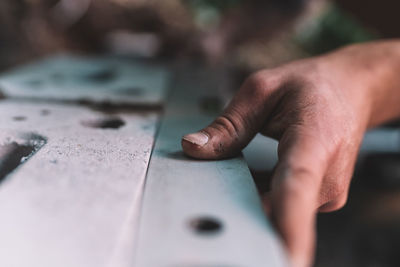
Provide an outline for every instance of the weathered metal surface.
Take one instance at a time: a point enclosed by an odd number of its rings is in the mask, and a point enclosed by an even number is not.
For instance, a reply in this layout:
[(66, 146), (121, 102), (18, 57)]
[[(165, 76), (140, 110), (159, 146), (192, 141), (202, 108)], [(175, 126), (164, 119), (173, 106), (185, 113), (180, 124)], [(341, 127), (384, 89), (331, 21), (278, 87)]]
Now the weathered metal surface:
[(168, 72), (162, 67), (138, 61), (109, 57), (99, 58), (81, 57), (69, 55), (61, 55), (63, 56), (52, 57), (14, 70), (0, 76), (0, 90), (5, 95), (9, 97), (13, 97), (33, 99), (44, 99), (66, 101), (87, 101), (99, 103), (124, 104), (131, 104), (151, 106), (160, 105), (164, 101), (168, 77)]
[[(2, 75), (0, 79), (0, 89), (7, 99), (0, 102), (0, 215), (0, 266), (86, 266), (131, 266), (138, 215), (145, 177), (160, 110), (142, 112), (136, 107), (160, 105), (164, 99), (169, 74), (162, 67), (114, 58), (85, 58), (64, 55), (43, 60)], [(89, 109), (98, 106), (77, 104), (83, 102), (94, 104), (110, 103), (116, 106), (112, 114)], [(126, 109), (126, 105), (135, 109)]]
[[(3, 100), (0, 104), (0, 143), (0, 172), (5, 174), (0, 185), (0, 266), (37, 267), (58, 266), (63, 267), (124, 266), (132, 252), (135, 239), (135, 231), (144, 180), (154, 138), (157, 117), (155, 113), (139, 114), (115, 114), (111, 116), (79, 106), (65, 105), (25, 103)], [(15, 170), (6, 170), (2, 162), (14, 163)], [(18, 152), (18, 147), (24, 147), (28, 149)], [(125, 251), (130, 246), (132, 251)], [(20, 166), (21, 158), (24, 163)]]
[(273, 230), (267, 221), (251, 176), (247, 167), (242, 158), (218, 161), (200, 161), (187, 158), (181, 152), (180, 141), (181, 135), (198, 130), (211, 121), (214, 115), (203, 102), (215, 98), (216, 90), (211, 73), (198, 73), (194, 75), (187, 71), (175, 81), (167, 108), (153, 152), (147, 176), (139, 228), (139, 236), (134, 266), (143, 267), (176, 266), (206, 266), (210, 267), (225, 266), (286, 266), (283, 250)]
[[(184, 67), (178, 70), (165, 116), (160, 119), (160, 110), (140, 111), (137, 107), (160, 105), (164, 100), (169, 74), (160, 67), (108, 58), (81, 58), (62, 56), (43, 61), (5, 74), (0, 79), (1, 90), (8, 98), (0, 101), (0, 199), (0, 266), (31, 267), (65, 266), (84, 267), (104, 267), (224, 266), (286, 266), (284, 252), (265, 216), (248, 168), (242, 158), (219, 161), (200, 161), (186, 158), (181, 152), (180, 139), (183, 134), (199, 129), (212, 120), (219, 105), (214, 78), (219, 75)], [(91, 103), (112, 103), (117, 110), (104, 112), (97, 106), (81, 104), (83, 99)], [(158, 120), (163, 120), (147, 175), (145, 178)], [(136, 108), (127, 110), (125, 104)]]

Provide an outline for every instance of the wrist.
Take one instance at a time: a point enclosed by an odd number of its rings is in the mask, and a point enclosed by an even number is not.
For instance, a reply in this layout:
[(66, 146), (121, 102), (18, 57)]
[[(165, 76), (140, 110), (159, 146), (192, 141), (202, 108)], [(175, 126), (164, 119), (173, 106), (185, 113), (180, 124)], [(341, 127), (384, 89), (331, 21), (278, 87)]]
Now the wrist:
[(400, 75), (397, 74), (400, 67), (400, 41), (383, 41), (362, 44), (351, 45), (318, 58), (322, 71), (330, 82), (335, 84), (335, 87), (342, 92), (349, 103), (357, 114), (357, 118), (365, 118), (365, 127), (373, 127), (400, 116)]

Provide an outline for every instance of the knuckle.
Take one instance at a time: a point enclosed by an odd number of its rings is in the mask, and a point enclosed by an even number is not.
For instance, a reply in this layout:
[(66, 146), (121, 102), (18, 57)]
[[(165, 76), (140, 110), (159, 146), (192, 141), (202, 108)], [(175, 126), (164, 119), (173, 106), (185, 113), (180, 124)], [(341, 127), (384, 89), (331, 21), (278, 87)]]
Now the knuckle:
[(303, 183), (309, 180), (309, 177), (315, 177), (316, 175), (314, 170), (313, 172), (313, 169), (308, 166), (307, 166), (300, 164), (292, 163), (290, 167), (290, 172), (297, 177), (298, 177), (298, 180), (303, 182)]
[(256, 120), (256, 116), (247, 110), (243, 110), (243, 108), (237, 107), (233, 107), (223, 114), (222, 117), (226, 118), (232, 125), (233, 126), (237, 136), (245, 135), (247, 133), (251, 133), (256, 132), (257, 126), (260, 122)]
[(310, 206), (314, 206), (318, 199), (317, 192), (318, 191), (311, 188), (308, 184), (303, 181), (296, 179), (288, 179), (286, 182), (282, 183), (278, 191), (278, 195), (282, 197), (283, 199), (287, 199), (289, 198), (294, 200), (299, 203), (306, 204)]
[(252, 87), (256, 87), (261, 88), (265, 85), (265, 79), (264, 74), (260, 71), (259, 71), (252, 74), (246, 79), (245, 83), (248, 85), (252, 85)]
[(251, 93), (249, 94), (264, 96), (267, 91), (272, 87), (267, 74), (262, 71), (261, 71), (251, 74), (245, 81), (243, 86), (247, 93)]
[(301, 180), (307, 181), (309, 180), (316, 181), (320, 182), (323, 178), (323, 173), (328, 161), (325, 150), (321, 148), (317, 148), (307, 146), (303, 149), (307, 149), (311, 155), (300, 155), (293, 153), (288, 153), (288, 155), (285, 155), (285, 164), (290, 176), (297, 177)]
[(238, 138), (238, 130), (239, 126), (236, 124), (238, 124), (232, 116), (226, 115), (220, 115), (210, 126), (210, 127), (215, 129), (224, 135), (226, 135), (234, 139)]
[(218, 157), (227, 157), (232, 156), (237, 153), (237, 146), (239, 138), (237, 124), (236, 119), (229, 115), (222, 115), (215, 119), (213, 123), (207, 127), (206, 132), (211, 133), (213, 153)]
[(284, 180), (281, 190), (282, 190), (284, 194), (287, 194), (299, 196), (310, 196), (315, 195), (318, 191), (318, 183), (315, 178), (315, 174), (309, 168), (301, 167), (295, 167), (294, 169), (292, 168), (289, 175), (291, 176)]

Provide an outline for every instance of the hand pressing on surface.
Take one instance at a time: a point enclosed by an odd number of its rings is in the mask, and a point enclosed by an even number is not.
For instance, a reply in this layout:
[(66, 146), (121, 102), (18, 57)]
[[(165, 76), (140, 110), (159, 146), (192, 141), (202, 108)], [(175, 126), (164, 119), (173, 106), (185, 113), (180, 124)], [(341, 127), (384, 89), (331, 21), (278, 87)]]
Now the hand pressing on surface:
[(265, 199), (272, 208), (272, 217), (286, 245), (293, 267), (306, 267), (312, 264), (315, 242), (315, 218), (317, 212), (330, 212), (341, 208), (346, 202), (350, 183), (359, 147), (366, 129), (394, 118), (400, 116), (400, 76), (397, 72), (400, 68), (400, 41), (385, 41), (349, 46), (326, 55), (294, 62), (272, 69), (261, 70), (248, 78), (223, 113), (211, 124), (199, 132), (185, 135), (182, 140), (183, 152), (192, 157), (202, 159), (221, 159), (237, 155), (252, 139), (258, 132), (278, 140), (278, 162), (275, 168), (271, 184), (271, 191)]

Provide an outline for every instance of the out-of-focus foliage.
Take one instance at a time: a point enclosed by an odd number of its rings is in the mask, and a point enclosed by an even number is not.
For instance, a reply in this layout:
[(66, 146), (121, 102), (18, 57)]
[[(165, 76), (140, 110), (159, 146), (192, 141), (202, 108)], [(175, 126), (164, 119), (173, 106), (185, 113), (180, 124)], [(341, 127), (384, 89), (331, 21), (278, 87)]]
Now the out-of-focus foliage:
[(237, 7), (244, 0), (219, 0), (221, 1), (215, 0), (185, 0), (187, 5), (193, 14), (193, 18), (198, 25), (205, 28), (211, 25), (213, 26), (219, 23), (221, 18), (225, 12), (231, 8)]
[(338, 8), (333, 4), (328, 6), (327, 10), (323, 13), (311, 23), (307, 25), (308, 27), (303, 29), (297, 37), (297, 40), (305, 51), (309, 54), (312, 55), (320, 54), (337, 48), (345, 45), (373, 40), (377, 38), (376, 34), (369, 31), (349, 15), (342, 10)]

